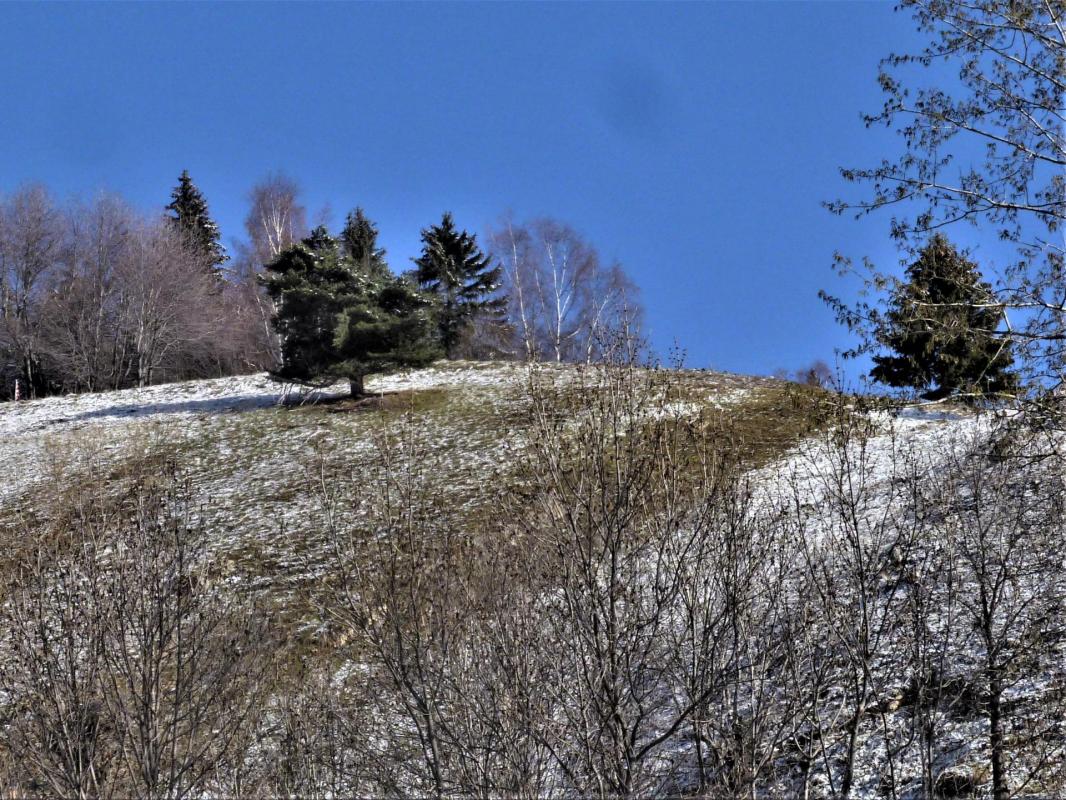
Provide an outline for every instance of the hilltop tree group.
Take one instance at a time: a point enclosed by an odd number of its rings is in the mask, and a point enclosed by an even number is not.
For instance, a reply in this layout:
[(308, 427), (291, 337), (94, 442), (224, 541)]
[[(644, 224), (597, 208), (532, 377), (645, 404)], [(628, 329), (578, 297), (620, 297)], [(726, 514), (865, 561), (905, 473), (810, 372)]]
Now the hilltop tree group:
[(299, 184), (282, 173), (270, 173), (249, 191), (244, 240), (234, 241), (232, 259), (206, 197), (185, 169), (157, 213), (140, 213), (116, 195), (101, 195), (87, 203), (58, 204), (44, 187), (28, 186), (0, 198), (0, 399), (38, 397), (61, 392), (96, 391), (264, 370), (284, 380), (313, 384), (346, 377), (357, 394), (366, 375), (425, 363), (431, 357), (544, 359), (587, 362), (600, 358), (604, 331), (626, 328), (640, 318), (635, 288), (618, 265), (603, 266), (595, 249), (569, 226), (549, 218), (488, 233), (491, 246), (483, 249), (474, 233), (460, 227), (449, 212), (421, 231), (421, 251), (403, 275), (391, 271), (375, 225), (360, 207), (350, 212), (335, 237), (323, 226), (311, 231)]
[(226, 257), (204, 199), (185, 172), (174, 192), (169, 214), (148, 215), (137, 212), (117, 196), (102, 194), (89, 201), (59, 204), (43, 186), (28, 186), (0, 199), (0, 397), (38, 397), (53, 393), (117, 389), (169, 380), (215, 376), (249, 369), (251, 347), (241, 327), (245, 314), (234, 285), (223, 280), (218, 269)]
[(377, 238), (379, 232), (360, 207), (348, 214), (343, 231), (334, 239), (322, 225), (299, 243), (283, 249), (265, 267), (261, 282), (274, 307), (273, 324), (280, 343), (280, 363), (272, 372), (279, 379), (313, 385), (347, 378), (353, 396), (362, 395), (366, 375), (423, 365), (441, 356), (454, 357), (478, 319), (502, 320), (507, 301), (497, 293), (501, 268), (478, 248), (474, 235), (456, 228), (451, 214), (444, 214), (441, 224), (422, 231), (423, 251), (412, 274), (399, 276), (391, 272)]
[(352, 396), (361, 396), (366, 375), (423, 365), (440, 356), (432, 334), (431, 299), (405, 278), (392, 275), (384, 261), (384, 251), (376, 246), (376, 230), (359, 211), (350, 217), (340, 242), (320, 226), (301, 242), (286, 249), (267, 265), (262, 282), (276, 309), (274, 324), (281, 341), (281, 363), (272, 373), (279, 379), (306, 384), (326, 383), (341, 379), (349, 379)]

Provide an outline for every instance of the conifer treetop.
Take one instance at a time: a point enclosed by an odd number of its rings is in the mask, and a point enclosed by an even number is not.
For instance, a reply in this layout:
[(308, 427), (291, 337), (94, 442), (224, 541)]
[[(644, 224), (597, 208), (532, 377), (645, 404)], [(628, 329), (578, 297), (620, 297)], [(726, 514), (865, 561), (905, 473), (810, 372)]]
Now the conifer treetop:
[(369, 273), (383, 273), (388, 271), (385, 250), (377, 245), (378, 227), (367, 218), (362, 208), (358, 207), (348, 214), (340, 238), (343, 247), (348, 257), (360, 268)]
[(1003, 306), (997, 302), (991, 285), (983, 280), (976, 264), (958, 252), (945, 236), (938, 234), (931, 237), (892, 294), (887, 312), (881, 317), (875, 336), (877, 343), (891, 352), (874, 356), (871, 377), (888, 386), (922, 390), (926, 399), (938, 399), (958, 394), (972, 397), (1011, 394), (1018, 389), (1018, 377), (1013, 371), (1013, 355), (1010, 343), (998, 330), (1003, 320)]
[(221, 236), (218, 226), (210, 216), (205, 198), (193, 182), (187, 170), (183, 170), (178, 183), (171, 195), (172, 201), (166, 206), (166, 210), (173, 213), (167, 215), (172, 225), (202, 253), (208, 268), (216, 270), (230, 258), (221, 242)]
[(502, 321), (505, 313), (505, 299), (495, 295), (501, 285), (502, 267), (493, 263), (493, 257), (482, 252), (476, 241), (476, 236), (456, 227), (451, 213), (445, 212), (440, 223), (423, 230), (421, 234), (423, 246), (422, 254), (414, 260), (416, 267), (415, 276), (422, 289), (437, 296), (439, 305), (438, 322), (442, 344), (448, 356), (452, 357), (475, 318), (480, 316)]

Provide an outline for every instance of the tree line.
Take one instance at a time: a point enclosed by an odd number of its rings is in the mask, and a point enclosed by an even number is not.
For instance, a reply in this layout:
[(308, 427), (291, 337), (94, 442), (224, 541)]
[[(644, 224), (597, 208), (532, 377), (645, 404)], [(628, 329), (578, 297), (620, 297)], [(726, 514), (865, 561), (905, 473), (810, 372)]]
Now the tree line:
[[(204, 197), (184, 171), (163, 214), (144, 214), (115, 195), (101, 195), (87, 202), (60, 203), (42, 186), (26, 186), (0, 198), (0, 398), (117, 389), (164, 382), (268, 370), (281, 379), (316, 382), (423, 363), (434, 358), (543, 358), (560, 361), (592, 361), (599, 357), (598, 334), (624, 317), (636, 327), (642, 315), (637, 289), (619, 264), (604, 264), (595, 248), (571, 227), (547, 217), (520, 224), (509, 218), (487, 232), (490, 252), (482, 251), (475, 235), (457, 227), (450, 213), (422, 232), (423, 250), (410, 269), (392, 272), (377, 241), (377, 229), (360, 208), (351, 213), (335, 239), (322, 224), (310, 230), (297, 183), (282, 174), (271, 174), (251, 189), (243, 239), (228, 253)], [(394, 352), (399, 326), (387, 320), (408, 315), (405, 352)], [(361, 348), (369, 355), (362, 361), (352, 355)], [(309, 341), (313, 329), (321, 341)]]
[(27, 187), (4, 199), (0, 205), (0, 366), (4, 395), (12, 395), (17, 380), (25, 397), (67, 391), (95, 391), (144, 385), (161, 380), (233, 371), (242, 358), (234, 337), (222, 337), (232, 299), (190, 241), (168, 220), (145, 218), (116, 196), (101, 196), (92, 201), (60, 207), (42, 187)]

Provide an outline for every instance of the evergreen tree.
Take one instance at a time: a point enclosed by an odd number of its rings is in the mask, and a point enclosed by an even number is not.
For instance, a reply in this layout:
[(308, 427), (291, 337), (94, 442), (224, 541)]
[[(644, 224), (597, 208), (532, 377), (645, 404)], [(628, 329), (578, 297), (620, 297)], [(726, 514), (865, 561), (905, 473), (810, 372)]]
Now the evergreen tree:
[(378, 229), (365, 215), (361, 207), (347, 215), (346, 222), (340, 238), (345, 255), (350, 259), (363, 271), (369, 274), (384, 274), (389, 271), (385, 259), (385, 250), (377, 245)]
[(200, 191), (191, 180), (187, 170), (183, 170), (178, 183), (171, 195), (173, 201), (165, 208), (173, 214), (167, 216), (173, 226), (202, 254), (206, 267), (218, 275), (219, 267), (230, 259), (225, 248), (221, 243), (220, 230), (209, 214), (206, 201)]
[(447, 357), (452, 358), (475, 319), (480, 316), (494, 321), (503, 322), (506, 300), (495, 295), (501, 284), (501, 266), (493, 266), (491, 257), (482, 253), (474, 235), (456, 229), (451, 213), (445, 213), (440, 224), (422, 231), (423, 253), (415, 260), (417, 280), (423, 289), (436, 295), (438, 302), (438, 325), (441, 342)]
[(1018, 386), (1017, 375), (1012, 371), (1013, 357), (1009, 342), (992, 334), (1003, 319), (1003, 308), (996, 303), (990, 284), (982, 281), (977, 265), (959, 254), (946, 238), (938, 234), (932, 238), (906, 272), (906, 280), (897, 286), (875, 335), (877, 342), (895, 354), (875, 356), (871, 378), (889, 386), (924, 390), (923, 398), (940, 399), (958, 392), (968, 395), (994, 395), (1014, 392)]
[(318, 385), (347, 377), (353, 397), (363, 394), (364, 376), (427, 364), (440, 356), (433, 339), (429, 300), (410, 281), (392, 275), (382, 261), (381, 270), (368, 271), (354, 261), (341, 244), (321, 226), (299, 244), (289, 247), (268, 265), (262, 281), (275, 306), (274, 326), (281, 340), (281, 365), (273, 374), (280, 379), (308, 385)]

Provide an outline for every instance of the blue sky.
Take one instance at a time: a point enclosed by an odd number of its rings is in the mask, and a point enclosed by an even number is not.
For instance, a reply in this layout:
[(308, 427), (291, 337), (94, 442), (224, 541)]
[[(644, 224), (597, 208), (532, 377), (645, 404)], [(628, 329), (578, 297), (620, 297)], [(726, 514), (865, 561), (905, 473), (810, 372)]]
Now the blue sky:
[(269, 171), (282, 169), (300, 182), (311, 215), (328, 204), (334, 225), (358, 203), (377, 221), (394, 269), (406, 269), (418, 248), (418, 230), (451, 209), (462, 226), (479, 232), (509, 209), (519, 218), (548, 214), (567, 221), (594, 242), (605, 257), (620, 260), (643, 290), (652, 342), (662, 353), (678, 342), (692, 365), (759, 374), (824, 358), (851, 342), (816, 296), (819, 288), (848, 292), (830, 268), (835, 249), (890, 265), (896, 258), (883, 217), (860, 222), (831, 216), (819, 203), (852, 191), (837, 177), (839, 165), (865, 165), (896, 151), (889, 132), (865, 130), (859, 115), (881, 105), (876, 78), (878, 58), (916, 42), (911, 20), (887, 3), (748, 3), (624, 4), (0, 4), (0, 192), (39, 180), (61, 197), (114, 190), (145, 210), (163, 207), (181, 169), (188, 169), (204, 193), (228, 243), (241, 235), (249, 186)]

